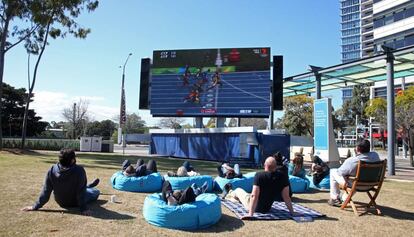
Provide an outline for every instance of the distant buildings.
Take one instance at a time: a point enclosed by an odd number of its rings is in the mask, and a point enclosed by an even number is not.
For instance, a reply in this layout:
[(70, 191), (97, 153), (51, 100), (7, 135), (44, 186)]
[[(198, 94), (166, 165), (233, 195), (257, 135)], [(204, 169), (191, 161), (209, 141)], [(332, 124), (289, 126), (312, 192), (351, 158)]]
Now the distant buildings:
[[(381, 45), (385, 45), (395, 49), (401, 48), (414, 45), (414, 0), (340, 0), (341, 28), (341, 58), (343, 63), (350, 62), (365, 57), (373, 56), (381, 50)], [(352, 97), (352, 88), (345, 88), (342, 90), (344, 102)]]

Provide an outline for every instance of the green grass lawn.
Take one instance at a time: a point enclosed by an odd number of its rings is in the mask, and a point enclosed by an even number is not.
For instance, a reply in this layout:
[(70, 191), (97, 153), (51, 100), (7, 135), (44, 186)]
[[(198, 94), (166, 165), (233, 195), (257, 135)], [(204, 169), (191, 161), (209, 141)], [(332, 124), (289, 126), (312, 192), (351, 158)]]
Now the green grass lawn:
[[(120, 165), (125, 158), (121, 155), (103, 154), (78, 154), (77, 163), (85, 167), (89, 180), (99, 177), (101, 181), (98, 187), (102, 193), (97, 203), (90, 206), (94, 214), (88, 217), (79, 215), (78, 209), (65, 210), (59, 207), (52, 198), (39, 212), (25, 212), (19, 211), (22, 207), (33, 204), (40, 192), (46, 172), (57, 160), (57, 153), (49, 152), (38, 153), (34, 152), (22, 154), (3, 151), (0, 155), (0, 220), (0, 236), (130, 236), (131, 234), (149, 236), (181, 236), (192, 235), (205, 236), (209, 235), (242, 236), (319, 236), (411, 236), (414, 232), (414, 183), (386, 181), (377, 200), (384, 215), (380, 217), (370, 213), (357, 218), (349, 207), (345, 212), (327, 205), (328, 192), (315, 192), (303, 194), (295, 194), (293, 201), (314, 209), (328, 216), (309, 223), (297, 223), (291, 220), (279, 221), (242, 221), (236, 218), (234, 214), (222, 206), (223, 217), (217, 224), (207, 229), (191, 232), (172, 230), (152, 226), (145, 221), (142, 215), (142, 208), (144, 200), (147, 194), (122, 192), (112, 189), (109, 180), (112, 174), (120, 169)], [(165, 158), (154, 158), (157, 162), (160, 172), (164, 174), (167, 170), (176, 170), (184, 160)], [(201, 161), (195, 161), (191, 163), (203, 174), (209, 174), (215, 176), (216, 163)], [(116, 204), (109, 202), (110, 195), (116, 195), (122, 203)], [(354, 200), (364, 201), (368, 200), (364, 195), (358, 193)], [(126, 156), (134, 163), (138, 158), (137, 156)], [(246, 172), (251, 170), (242, 170)]]

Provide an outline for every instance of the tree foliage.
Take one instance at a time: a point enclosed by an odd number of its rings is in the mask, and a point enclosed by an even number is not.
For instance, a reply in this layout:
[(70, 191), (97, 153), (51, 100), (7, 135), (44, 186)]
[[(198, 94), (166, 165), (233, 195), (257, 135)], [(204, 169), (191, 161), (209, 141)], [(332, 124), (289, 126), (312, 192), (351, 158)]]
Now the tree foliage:
[(397, 129), (401, 134), (403, 139), (407, 142), (409, 148), (410, 158), (410, 163), (414, 168), (413, 150), (414, 152), (414, 140), (413, 142), (414, 136), (414, 87), (410, 87), (408, 90), (402, 91), (397, 95), (395, 103), (396, 103), (395, 112), (395, 117), (396, 121)]
[(145, 128), (145, 121), (138, 115), (134, 113), (130, 114), (127, 114), (125, 123), (124, 128), (125, 133), (129, 134), (136, 133), (145, 133), (146, 129)]
[(88, 106), (89, 102), (81, 99), (79, 101), (68, 107), (63, 109), (62, 115), (65, 120), (67, 121), (65, 129), (67, 129), (69, 138), (75, 139), (82, 135), (86, 132), (86, 127), (89, 121)]
[(368, 84), (364, 84), (366, 85), (356, 85), (353, 87), (352, 94), (352, 98), (349, 100), (344, 102), (342, 106), (342, 111), (341, 118), (347, 126), (355, 126), (355, 121), (357, 115), (359, 117), (359, 121), (366, 121), (368, 118), (364, 112), (366, 107), (369, 105), (368, 103), (370, 91), (369, 92), (370, 85)]
[[(3, 82), (3, 95), (2, 102), (3, 100), (1, 111), (2, 122), (1, 127), (4, 135), (9, 136), (15, 137), (21, 135), (22, 124), (24, 109), (25, 100), (27, 95), (26, 90), (22, 88), (17, 89)], [(42, 133), (48, 125), (48, 123), (40, 121), (42, 117), (36, 116), (35, 110), (28, 110), (28, 119), (27, 136), (36, 136)]]
[(308, 135), (313, 136), (313, 98), (305, 95), (294, 96), (285, 98), (283, 107), (285, 112), (283, 116), (281, 121), (283, 128), (285, 128), (288, 133), (292, 135), (297, 135), (299, 136), (304, 135)]
[(160, 119), (158, 126), (162, 128), (167, 128), (178, 129), (182, 128), (182, 124), (183, 124), (184, 120), (183, 118), (173, 117), (166, 117), (168, 118), (164, 118)]
[(104, 140), (110, 139), (112, 135), (116, 129), (116, 125), (113, 121), (109, 120), (104, 120), (100, 122), (98, 121), (91, 122), (87, 125), (86, 130), (86, 135), (89, 136), (102, 136)]
[(240, 126), (244, 127), (249, 126), (256, 127), (258, 129), (266, 129), (268, 124), (267, 120), (263, 118), (239, 118), (241, 119), (240, 124)]
[[(84, 10), (92, 11), (95, 10), (98, 5), (98, 1), (94, 0), (32, 0), (29, 5), (30, 12), (32, 16), (32, 23), (38, 27), (25, 40), (25, 47), (29, 55), (32, 54), (37, 56), (31, 80), (28, 74), (29, 84), (29, 91), (27, 100), (25, 113), (23, 118), (22, 141), (22, 149), (25, 145), (25, 141), (27, 122), (27, 113), (30, 103), (30, 98), (35, 86), (39, 64), (46, 47), (49, 43), (48, 39), (50, 37), (54, 39), (59, 38), (63, 38), (68, 35), (72, 35), (77, 38), (86, 38), (91, 29), (80, 27), (76, 20)], [(28, 70), (30, 74), (30, 66)]]

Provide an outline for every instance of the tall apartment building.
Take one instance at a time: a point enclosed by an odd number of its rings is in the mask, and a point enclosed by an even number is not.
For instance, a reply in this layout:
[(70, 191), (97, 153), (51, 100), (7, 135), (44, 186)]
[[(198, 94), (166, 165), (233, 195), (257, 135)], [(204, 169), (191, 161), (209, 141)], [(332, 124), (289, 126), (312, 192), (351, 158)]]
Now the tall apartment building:
[[(365, 57), (372, 56), (381, 50), (381, 45), (385, 45), (395, 49), (401, 48), (414, 45), (414, 0), (340, 0), (341, 20), (341, 54), (343, 63), (350, 62)], [(343, 102), (352, 98), (352, 88), (345, 88), (343, 91)]]

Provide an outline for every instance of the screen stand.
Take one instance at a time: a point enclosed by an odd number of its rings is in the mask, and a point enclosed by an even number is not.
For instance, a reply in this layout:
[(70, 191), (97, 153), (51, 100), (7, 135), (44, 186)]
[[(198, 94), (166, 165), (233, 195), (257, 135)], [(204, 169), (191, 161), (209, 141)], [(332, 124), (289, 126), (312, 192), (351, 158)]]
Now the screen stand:
[(203, 125), (203, 118), (201, 117), (196, 117), (195, 120), (195, 128), (201, 128), (205, 127)]
[(226, 118), (222, 117), (217, 117), (216, 122), (216, 128), (224, 128), (225, 126), (225, 122)]

